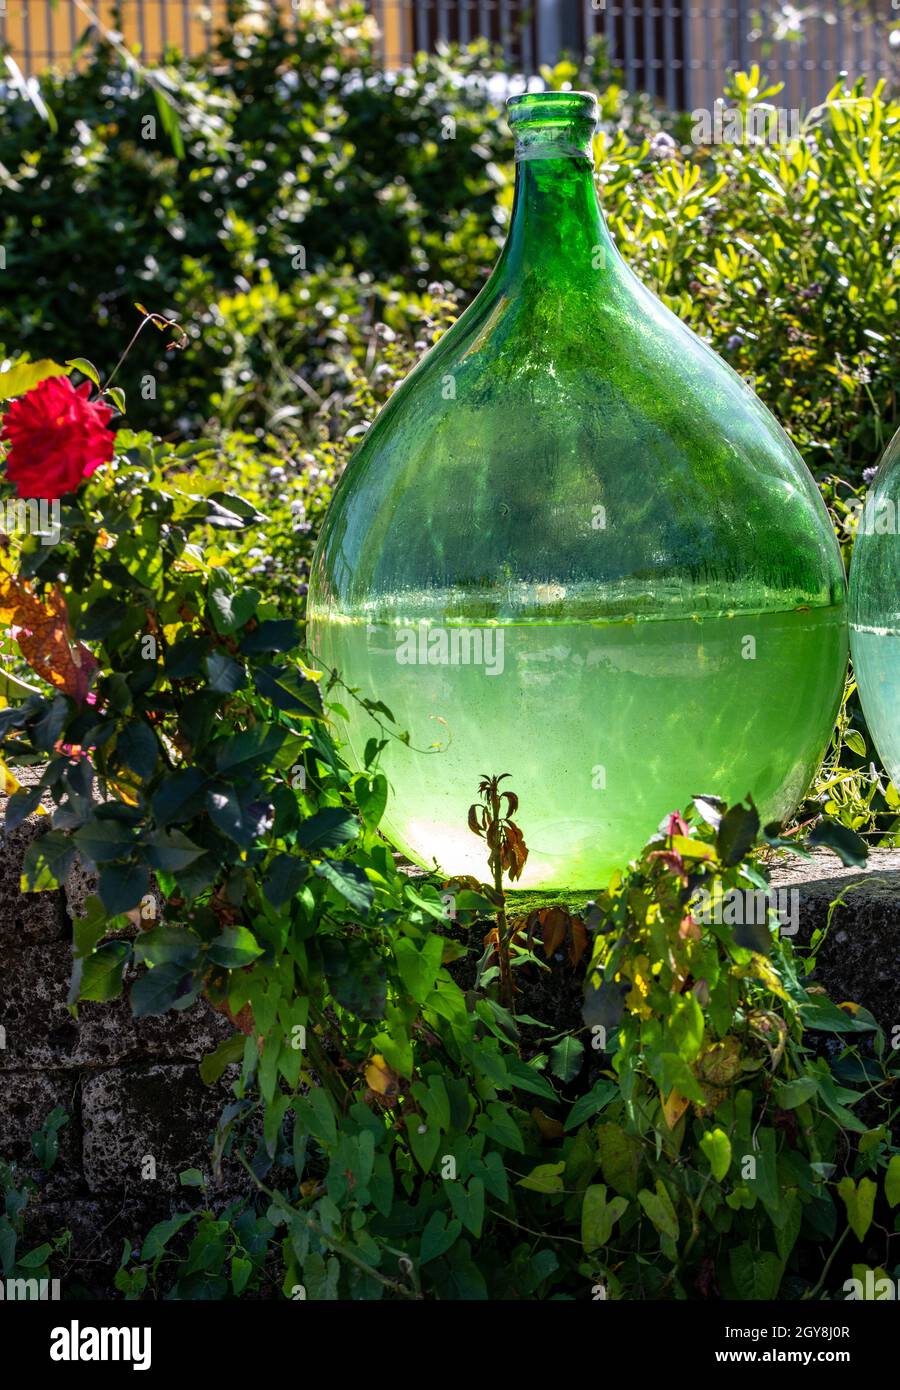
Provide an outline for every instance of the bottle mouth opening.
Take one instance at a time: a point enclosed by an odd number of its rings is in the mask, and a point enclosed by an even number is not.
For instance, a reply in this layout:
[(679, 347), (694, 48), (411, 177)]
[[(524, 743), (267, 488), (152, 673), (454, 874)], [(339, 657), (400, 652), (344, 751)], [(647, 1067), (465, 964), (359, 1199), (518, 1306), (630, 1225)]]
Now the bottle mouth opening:
[(549, 92), (525, 92), (507, 100), (507, 118), (510, 126), (519, 134), (523, 125), (534, 129), (560, 130), (566, 128), (588, 128), (592, 134), (599, 119), (599, 109), (596, 97), (591, 92), (577, 91), (553, 91)]

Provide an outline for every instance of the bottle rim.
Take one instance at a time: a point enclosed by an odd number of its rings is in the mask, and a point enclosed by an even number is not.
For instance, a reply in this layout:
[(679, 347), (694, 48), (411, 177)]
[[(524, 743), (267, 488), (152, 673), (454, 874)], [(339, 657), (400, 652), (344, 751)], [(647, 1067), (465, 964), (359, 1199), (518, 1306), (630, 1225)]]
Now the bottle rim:
[(509, 98), (506, 103), (508, 123), (512, 126), (528, 123), (557, 126), (576, 122), (580, 124), (588, 123), (595, 128), (599, 118), (599, 109), (596, 95), (587, 91), (542, 91), (538, 92), (525, 92)]

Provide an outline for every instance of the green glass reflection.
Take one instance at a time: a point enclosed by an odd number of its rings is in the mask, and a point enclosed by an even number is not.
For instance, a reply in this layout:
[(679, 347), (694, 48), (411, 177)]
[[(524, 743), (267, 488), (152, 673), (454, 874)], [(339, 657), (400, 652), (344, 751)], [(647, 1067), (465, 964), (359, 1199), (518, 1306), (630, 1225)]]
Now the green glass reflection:
[(900, 550), (898, 546), (898, 520), (900, 516), (900, 431), (887, 448), (867, 496), (854, 546), (850, 580), (850, 640), (854, 669), (866, 719), (884, 765), (896, 785), (900, 786)]
[[(465, 826), (481, 773), (511, 772), (530, 856), (521, 886), (595, 887), (636, 852), (664, 813), (701, 791), (736, 799), (752, 791), (766, 817), (785, 816), (802, 796), (830, 735), (846, 663), (845, 581), (839, 550), (817, 487), (784, 432), (738, 376), (640, 284), (614, 248), (597, 201), (590, 152), (597, 105), (587, 93), (544, 93), (514, 98), (508, 109), (519, 161), (510, 234), (490, 281), (459, 320), (400, 386), (370, 430), (337, 489), (314, 560), (309, 607), (311, 647), (347, 684), (390, 706), (411, 747), (393, 742), (383, 757), (392, 791), (383, 829), (411, 858), (456, 873), (484, 874), (484, 846)], [(346, 697), (348, 756), (358, 765), (376, 726)]]

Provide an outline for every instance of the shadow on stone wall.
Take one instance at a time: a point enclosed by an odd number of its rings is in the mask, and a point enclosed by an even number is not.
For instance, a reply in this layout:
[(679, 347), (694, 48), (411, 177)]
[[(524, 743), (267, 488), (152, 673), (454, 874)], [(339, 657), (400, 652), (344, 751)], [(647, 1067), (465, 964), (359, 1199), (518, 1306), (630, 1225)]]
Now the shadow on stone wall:
[[(72, 965), (72, 918), (81, 913), (91, 884), (77, 869), (63, 890), (25, 895), (18, 891), (22, 862), (29, 843), (47, 828), (48, 819), (36, 818), (9, 832), (0, 829), (0, 1062), (0, 1155), (37, 1181), (41, 1192), (28, 1207), (28, 1238), (35, 1245), (68, 1229), (73, 1237), (64, 1288), (83, 1283), (89, 1290), (109, 1290), (127, 1237), (138, 1249), (150, 1227), (173, 1212), (203, 1202), (197, 1191), (179, 1186), (178, 1173), (197, 1167), (210, 1180), (210, 1154), (215, 1126), (229, 1094), (227, 1079), (210, 1088), (200, 1078), (197, 1062), (235, 1030), (202, 1000), (187, 1011), (141, 1020), (133, 1020), (127, 998), (107, 1003), (84, 1003), (74, 1020), (66, 1005)], [(57, 1105), (65, 1109), (70, 1121), (59, 1133), (59, 1156), (51, 1171), (45, 1174), (32, 1153), (31, 1137)], [(243, 1170), (232, 1164), (210, 1192), (216, 1206), (247, 1187)]]

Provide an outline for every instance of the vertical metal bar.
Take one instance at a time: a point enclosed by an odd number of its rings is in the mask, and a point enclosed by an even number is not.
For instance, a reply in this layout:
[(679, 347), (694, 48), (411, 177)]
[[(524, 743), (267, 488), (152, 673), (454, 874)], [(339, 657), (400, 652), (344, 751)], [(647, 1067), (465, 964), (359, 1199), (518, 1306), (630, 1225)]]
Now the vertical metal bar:
[(623, 0), (624, 44), (624, 53), (626, 88), (629, 92), (634, 89), (636, 82), (635, 51), (635, 36), (634, 23), (635, 17), (634, 0)]
[(146, 57), (146, 16), (144, 6), (145, 0), (136, 0), (138, 24), (138, 34), (141, 53), (142, 57)]
[(190, 23), (189, 0), (181, 0), (182, 16), (182, 41), (183, 51), (186, 56), (190, 56), (191, 40)]
[(615, 29), (614, 0), (607, 0), (603, 13), (603, 25), (607, 60), (611, 62), (616, 48), (615, 37)]
[(801, 84), (800, 88), (801, 94), (800, 104), (805, 113), (809, 108), (809, 87), (807, 62), (808, 46), (808, 28), (804, 27), (798, 49), (800, 55), (798, 60), (800, 64)]
[(489, 0), (478, 0), (478, 37), (490, 37), (491, 33), (491, 25)]
[(561, 12), (557, 0), (536, 0), (537, 38), (537, 65), (546, 64), (553, 66), (559, 59), (561, 44)]
[(509, 61), (513, 56), (513, 50), (509, 25), (507, 0), (499, 0), (499, 36), (504, 55)]
[(470, 19), (469, 0), (458, 0), (459, 42), (464, 45), (470, 41)]
[(31, 30), (29, 10), (26, 4), (23, 11), (23, 27), (24, 71), (26, 76), (29, 76), (31, 71)]
[(748, 0), (737, 0), (736, 17), (738, 63), (742, 71), (746, 71), (750, 68), (749, 49), (749, 28), (750, 24), (748, 6)]
[(418, 51), (424, 51), (428, 46), (428, 30), (425, 6), (422, 0), (415, 0), (415, 43)]
[(849, 75), (852, 83), (859, 75), (863, 68), (862, 19), (852, 15), (851, 20), (853, 39), (853, 70)]
[(449, 41), (449, 37), (448, 18), (446, 6), (446, 0), (436, 0), (437, 22), (437, 38), (446, 42)]
[(667, 107), (671, 110), (676, 109), (677, 102), (676, 89), (675, 48), (675, 17), (671, 3), (667, 3), (663, 0), (664, 28), (663, 54), (665, 99)]
[(692, 28), (692, 12), (688, 0), (684, 0), (681, 13), (683, 89), (682, 102), (685, 110), (690, 111), (694, 106), (693, 61)]
[(654, 0), (642, 0), (643, 18), (643, 46), (644, 88), (654, 96), (658, 95), (657, 84), (657, 71), (655, 63), (655, 11)]
[(535, 61), (535, 40), (537, 36), (532, 27), (536, 22), (536, 17), (526, 11), (520, 11), (519, 24), (521, 47), (521, 64), (524, 74), (530, 77), (537, 69), (538, 65)]
[(168, 44), (168, 17), (166, 7), (165, 0), (158, 0), (161, 57), (165, 52)]

